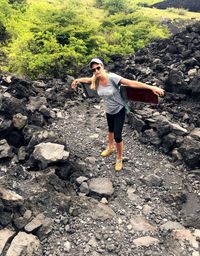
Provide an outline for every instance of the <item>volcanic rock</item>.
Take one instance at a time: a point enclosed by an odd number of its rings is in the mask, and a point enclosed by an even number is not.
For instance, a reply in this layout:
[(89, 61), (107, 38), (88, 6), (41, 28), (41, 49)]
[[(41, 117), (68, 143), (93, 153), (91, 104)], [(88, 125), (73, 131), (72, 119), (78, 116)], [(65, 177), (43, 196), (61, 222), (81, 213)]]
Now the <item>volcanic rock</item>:
[(5, 228), (5, 229), (0, 230), (0, 255), (2, 255), (3, 250), (6, 245), (12, 238), (15, 234), (15, 232), (11, 230)]
[(187, 136), (184, 141), (181, 145), (179, 149), (179, 151), (181, 154), (184, 160), (187, 164), (189, 167), (193, 168), (197, 166), (200, 166), (200, 141), (196, 140), (193, 138), (189, 136)]
[(13, 208), (17, 206), (21, 206), (24, 202), (24, 198), (18, 194), (11, 190), (7, 189), (1, 187), (0, 190), (0, 198), (2, 201), (4, 205), (5, 206), (11, 208)]
[(90, 191), (97, 194), (101, 196), (111, 196), (113, 194), (114, 190), (112, 183), (109, 179), (105, 178), (94, 178), (89, 181), (89, 187)]
[(28, 234), (29, 233), (33, 232), (41, 226), (43, 225), (45, 218), (44, 214), (40, 213), (42, 214), (39, 214), (30, 222), (25, 226), (25, 230)]
[(69, 156), (69, 152), (65, 151), (63, 145), (47, 142), (48, 143), (41, 143), (35, 146), (35, 149), (32, 156), (38, 163), (39, 161), (39, 165), (41, 168), (45, 168), (50, 164), (57, 162), (62, 161), (62, 162), (67, 160)]
[(13, 147), (10, 147), (5, 139), (1, 140), (0, 141), (0, 158), (9, 158), (13, 157), (12, 148)]
[(148, 236), (143, 236), (145, 237), (141, 237), (133, 240), (133, 243), (138, 247), (142, 246), (147, 247), (152, 246), (150, 245), (158, 244), (159, 242), (159, 240), (155, 238)]
[(22, 129), (26, 124), (28, 118), (26, 117), (28, 116), (24, 116), (20, 113), (19, 113), (13, 116), (13, 123), (14, 127), (19, 128), (17, 129)]
[(41, 247), (39, 239), (35, 236), (31, 234), (27, 234), (24, 232), (19, 232), (15, 238), (13, 240), (6, 254), (6, 256), (18, 256), (24, 254), (28, 256), (32, 256), (33, 254), (33, 253), (38, 256), (42, 255), (41, 254)]

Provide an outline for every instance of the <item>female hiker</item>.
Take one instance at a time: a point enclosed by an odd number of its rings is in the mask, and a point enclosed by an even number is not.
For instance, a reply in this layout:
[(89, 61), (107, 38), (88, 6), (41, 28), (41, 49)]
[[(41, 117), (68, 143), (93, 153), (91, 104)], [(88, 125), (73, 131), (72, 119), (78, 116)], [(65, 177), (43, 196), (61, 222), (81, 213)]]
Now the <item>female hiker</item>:
[(91, 89), (97, 90), (99, 96), (103, 97), (104, 101), (108, 127), (108, 143), (107, 147), (101, 154), (101, 156), (106, 157), (114, 152), (114, 141), (116, 144), (117, 154), (115, 168), (116, 171), (120, 171), (122, 168), (123, 144), (122, 136), (122, 132), (125, 119), (125, 103), (122, 98), (118, 89), (117, 88), (122, 84), (132, 87), (137, 88), (144, 88), (152, 90), (153, 93), (159, 96), (163, 96), (165, 91), (155, 86), (151, 86), (137, 81), (126, 79), (121, 76), (114, 73), (110, 73), (105, 70), (103, 63), (100, 59), (94, 58), (90, 61), (89, 66), (93, 74), (93, 77), (84, 77), (76, 79), (72, 82), (71, 87), (74, 88), (76, 87), (78, 83), (87, 83), (91, 84)]

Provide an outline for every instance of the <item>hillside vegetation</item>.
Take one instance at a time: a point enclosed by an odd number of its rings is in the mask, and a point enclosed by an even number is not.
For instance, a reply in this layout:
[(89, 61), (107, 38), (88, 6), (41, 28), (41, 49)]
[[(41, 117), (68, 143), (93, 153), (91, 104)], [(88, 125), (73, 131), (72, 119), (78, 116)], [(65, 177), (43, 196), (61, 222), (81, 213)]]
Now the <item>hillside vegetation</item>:
[[(149, 16), (148, 8), (138, 7), (143, 5), (147, 6), (160, 1), (146, 0), (141, 1), (125, 0), (76, 0), (72, 1), (68, 0), (43, 0), (39, 1), (29, 0), (1, 0), (0, 5), (0, 34), (2, 41), (2, 50), (6, 53), (9, 63), (6, 67), (2, 67), (3, 70), (9, 71), (36, 79), (39, 75), (45, 76), (62, 77), (68, 74), (74, 75), (94, 56), (100, 56), (107, 62), (112, 55), (119, 54), (121, 55), (133, 53), (153, 40), (168, 37), (169, 33), (166, 27), (162, 26), (159, 19), (153, 15)], [(140, 14), (142, 10), (144, 15)]]

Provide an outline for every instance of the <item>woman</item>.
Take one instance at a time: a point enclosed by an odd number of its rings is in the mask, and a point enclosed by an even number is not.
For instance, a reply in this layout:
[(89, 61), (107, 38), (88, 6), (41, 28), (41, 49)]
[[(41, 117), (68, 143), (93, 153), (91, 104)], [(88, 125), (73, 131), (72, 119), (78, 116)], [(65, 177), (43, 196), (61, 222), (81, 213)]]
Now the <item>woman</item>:
[(108, 143), (107, 147), (101, 154), (101, 156), (106, 157), (114, 152), (114, 142), (116, 142), (117, 155), (115, 167), (115, 171), (120, 171), (122, 168), (123, 143), (122, 136), (122, 132), (125, 119), (125, 104), (123, 100), (120, 95), (120, 93), (116, 86), (123, 84), (127, 86), (138, 88), (144, 88), (152, 90), (152, 92), (159, 96), (164, 96), (164, 91), (156, 86), (152, 86), (136, 81), (127, 79), (120, 76), (114, 73), (109, 73), (105, 70), (102, 60), (95, 58), (91, 60), (89, 65), (93, 75), (92, 77), (85, 77), (76, 79), (72, 82), (71, 87), (74, 88), (76, 87), (78, 83), (91, 83), (91, 89), (96, 89), (99, 96), (103, 97), (104, 101), (105, 108), (108, 126)]

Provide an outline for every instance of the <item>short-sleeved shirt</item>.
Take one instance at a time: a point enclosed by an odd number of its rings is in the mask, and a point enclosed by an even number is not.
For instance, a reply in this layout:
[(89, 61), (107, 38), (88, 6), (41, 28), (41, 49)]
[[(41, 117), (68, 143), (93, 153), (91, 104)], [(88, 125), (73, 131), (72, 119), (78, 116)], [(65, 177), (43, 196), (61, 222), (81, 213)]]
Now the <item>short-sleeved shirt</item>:
[(109, 84), (105, 85), (98, 84), (97, 91), (98, 95), (104, 99), (105, 111), (109, 114), (115, 114), (119, 112), (124, 106), (124, 103), (119, 91), (114, 84), (118, 85), (122, 77), (114, 73), (108, 73), (108, 83)]

